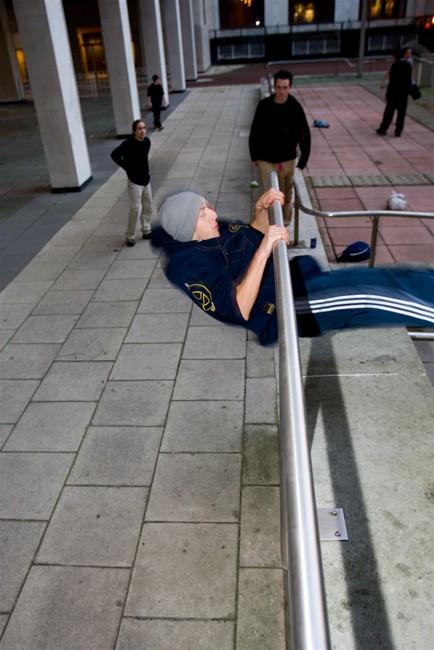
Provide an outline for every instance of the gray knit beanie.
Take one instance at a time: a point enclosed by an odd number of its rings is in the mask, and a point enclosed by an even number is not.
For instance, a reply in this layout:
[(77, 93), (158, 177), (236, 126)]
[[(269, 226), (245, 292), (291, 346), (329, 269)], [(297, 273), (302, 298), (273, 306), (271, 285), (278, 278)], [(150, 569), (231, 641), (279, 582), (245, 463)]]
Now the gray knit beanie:
[(189, 191), (183, 191), (165, 199), (159, 210), (159, 218), (164, 229), (176, 240), (182, 242), (192, 241), (193, 236), (201, 207), (204, 201), (204, 197), (196, 193)]

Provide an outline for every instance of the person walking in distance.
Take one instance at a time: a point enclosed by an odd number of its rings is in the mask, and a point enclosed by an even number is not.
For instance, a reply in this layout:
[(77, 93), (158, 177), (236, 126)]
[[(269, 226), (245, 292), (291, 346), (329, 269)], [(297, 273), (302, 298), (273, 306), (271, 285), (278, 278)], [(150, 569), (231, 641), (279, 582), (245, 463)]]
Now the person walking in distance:
[(134, 246), (135, 242), (137, 225), (140, 217), (142, 235), (143, 239), (149, 239), (151, 235), (151, 221), (153, 208), (148, 156), (150, 149), (151, 143), (146, 134), (146, 125), (143, 119), (136, 119), (132, 125), (132, 134), (111, 152), (111, 157), (115, 163), (125, 170), (128, 180), (128, 191), (130, 206), (125, 236), (127, 246)]
[(152, 78), (152, 84), (150, 84), (147, 91), (148, 101), (150, 107), (153, 113), (154, 123), (154, 127), (160, 131), (164, 128), (161, 123), (161, 119), (160, 117), (164, 95), (164, 91), (162, 86), (160, 82), (159, 76), (155, 74)]
[(385, 136), (389, 127), (392, 122), (395, 110), (397, 114), (395, 128), (395, 136), (399, 137), (403, 131), (409, 93), (412, 83), (412, 67), (401, 48), (397, 48), (394, 52), (394, 61), (387, 76), (386, 74), (381, 83), (380, 87), (383, 88), (388, 77), (388, 83), (386, 93), (386, 103), (381, 124), (377, 130), (377, 134)]
[(264, 191), (269, 187), (269, 171), (277, 172), (279, 184), (285, 198), (283, 209), (284, 225), (289, 226), (292, 215), (292, 190), (298, 147), (301, 153), (297, 165), (298, 169), (304, 169), (309, 159), (311, 143), (310, 131), (302, 105), (290, 94), (293, 77), (289, 71), (281, 70), (274, 75), (274, 94), (261, 100), (257, 107), (251, 127), (249, 139), (250, 156), (254, 164), (259, 167)]

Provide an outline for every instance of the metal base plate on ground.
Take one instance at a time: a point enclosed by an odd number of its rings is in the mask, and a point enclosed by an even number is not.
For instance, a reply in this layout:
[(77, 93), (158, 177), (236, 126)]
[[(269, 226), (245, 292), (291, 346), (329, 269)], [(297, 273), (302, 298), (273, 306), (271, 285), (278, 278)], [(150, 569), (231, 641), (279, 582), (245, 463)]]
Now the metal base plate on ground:
[(344, 516), (343, 509), (337, 508), (318, 508), (317, 511), (319, 531), (320, 541), (348, 541), (348, 536)]

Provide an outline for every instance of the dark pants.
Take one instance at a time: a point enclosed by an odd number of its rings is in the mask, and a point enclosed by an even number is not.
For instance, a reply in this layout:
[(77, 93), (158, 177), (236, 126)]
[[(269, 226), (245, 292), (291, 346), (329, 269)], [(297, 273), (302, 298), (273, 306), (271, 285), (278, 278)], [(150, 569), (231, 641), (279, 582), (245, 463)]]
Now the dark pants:
[(161, 112), (161, 106), (153, 106), (152, 110), (153, 114), (154, 122), (154, 127), (156, 128), (160, 128), (161, 126), (160, 116)]
[(392, 122), (395, 110), (396, 110), (397, 114), (395, 129), (395, 134), (400, 135), (403, 130), (408, 98), (407, 96), (402, 99), (396, 100), (387, 100), (382, 122), (379, 129), (386, 132)]

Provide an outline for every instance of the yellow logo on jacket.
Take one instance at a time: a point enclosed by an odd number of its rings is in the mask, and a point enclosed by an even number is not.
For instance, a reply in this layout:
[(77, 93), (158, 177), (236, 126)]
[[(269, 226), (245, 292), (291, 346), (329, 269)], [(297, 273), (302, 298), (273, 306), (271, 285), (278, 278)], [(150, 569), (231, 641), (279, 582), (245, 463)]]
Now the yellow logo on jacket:
[(217, 311), (213, 303), (211, 291), (204, 285), (200, 284), (187, 284), (185, 285), (201, 308), (206, 312), (212, 312)]

